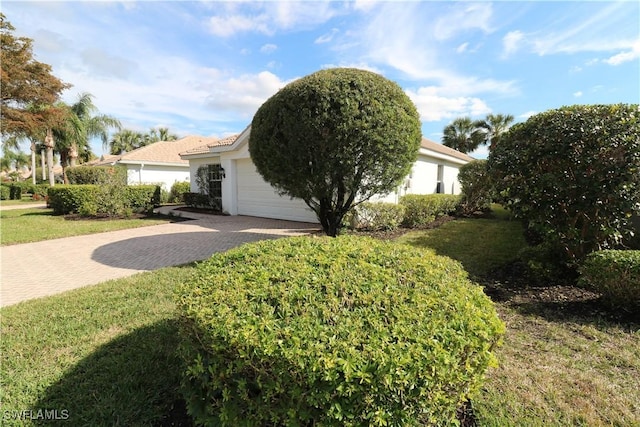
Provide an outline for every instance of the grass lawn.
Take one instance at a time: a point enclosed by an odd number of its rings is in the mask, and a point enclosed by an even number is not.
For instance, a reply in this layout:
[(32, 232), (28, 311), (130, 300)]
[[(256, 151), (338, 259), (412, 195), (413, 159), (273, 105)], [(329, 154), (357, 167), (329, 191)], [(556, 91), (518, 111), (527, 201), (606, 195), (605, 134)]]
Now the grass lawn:
[[(0, 372), (3, 425), (37, 425), (37, 421), (17, 421), (18, 411), (32, 410), (35, 417), (38, 409), (58, 410), (58, 416), (68, 414), (68, 420), (57, 421), (62, 425), (187, 425), (178, 394), (179, 363), (175, 356), (176, 330), (172, 293), (176, 284), (188, 279), (194, 266), (154, 271), (1, 309)], [(512, 260), (522, 242), (516, 222), (498, 218), (451, 221), (439, 229), (416, 232), (399, 238), (405, 243), (429, 247), (459, 260), (477, 280), (491, 289), (498, 310), (507, 327), (504, 345), (496, 352), (501, 366), (490, 370), (482, 395), (472, 398), (480, 426), (640, 426), (640, 332), (638, 324), (611, 320), (588, 295), (570, 287), (533, 287), (492, 277), (491, 266)], [(450, 235), (468, 236), (463, 244), (445, 243)]]
[(81, 235), (161, 224), (174, 221), (174, 218), (162, 217), (154, 217), (130, 219), (104, 220), (68, 220), (63, 216), (52, 215), (52, 209), (32, 208), (0, 211), (0, 245), (6, 245), (39, 241), (72, 236)]

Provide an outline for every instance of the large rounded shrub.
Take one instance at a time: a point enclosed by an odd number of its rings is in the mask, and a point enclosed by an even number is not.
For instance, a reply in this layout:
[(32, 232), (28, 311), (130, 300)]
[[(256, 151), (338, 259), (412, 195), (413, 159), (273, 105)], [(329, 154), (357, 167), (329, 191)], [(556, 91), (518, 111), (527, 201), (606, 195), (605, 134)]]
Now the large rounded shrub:
[(256, 113), (252, 121), (249, 148), (252, 159), (262, 177), (281, 193), (304, 200), (315, 212), (326, 234), (334, 236), (338, 233), (344, 216), (354, 202), (365, 201), (375, 195), (386, 194), (396, 189), (408, 174), (417, 157), (421, 139), (421, 125), (416, 107), (400, 86), (378, 74), (358, 69), (338, 68), (319, 71), (292, 82), (266, 101)]
[(563, 249), (570, 264), (576, 265), (591, 251), (606, 248), (615, 248), (631, 231), (631, 216), (640, 212), (640, 111), (638, 105), (617, 104), (613, 105), (578, 105), (552, 110), (532, 116), (526, 122), (515, 125), (502, 137), (500, 143), (489, 154), (489, 168), (497, 188), (506, 205), (518, 218), (522, 218), (530, 231), (538, 240)]
[(505, 330), (492, 304), (480, 288), (469, 283), (465, 271), (453, 260), (407, 246), (360, 237), (346, 236), (337, 238), (300, 237), (249, 244), (212, 257), (199, 265), (193, 278), (178, 288), (178, 310), (181, 327), (181, 353), (186, 365), (183, 381), (183, 391), (189, 412), (199, 424), (237, 426), (286, 425), (349, 426), (374, 425), (443, 425), (455, 419), (456, 409), (465, 398), (479, 389), (484, 373), (495, 360), (491, 352)]

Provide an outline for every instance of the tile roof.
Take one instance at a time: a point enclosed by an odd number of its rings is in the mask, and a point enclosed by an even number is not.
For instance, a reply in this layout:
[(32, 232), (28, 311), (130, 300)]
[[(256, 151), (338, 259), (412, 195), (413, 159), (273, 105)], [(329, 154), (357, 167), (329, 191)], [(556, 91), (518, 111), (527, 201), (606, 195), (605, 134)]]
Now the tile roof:
[(466, 154), (451, 148), (439, 143), (429, 140), (425, 138), (422, 138), (421, 147), (427, 149), (434, 151), (438, 153), (448, 155), (455, 158), (466, 161), (472, 161), (476, 159)]
[(209, 153), (211, 148), (221, 146), (227, 146), (231, 145), (236, 141), (240, 134), (235, 134), (222, 139), (215, 140), (203, 145), (181, 152), (180, 153), (181, 155), (185, 155), (204, 154)]
[(220, 141), (224, 141), (214, 137), (207, 137), (191, 135), (174, 141), (160, 141), (117, 156), (109, 155), (103, 157), (96, 165), (112, 164), (116, 162), (134, 163), (141, 162), (180, 164), (188, 165), (188, 161), (181, 158), (179, 154), (186, 151), (195, 149), (204, 145), (215, 145)]

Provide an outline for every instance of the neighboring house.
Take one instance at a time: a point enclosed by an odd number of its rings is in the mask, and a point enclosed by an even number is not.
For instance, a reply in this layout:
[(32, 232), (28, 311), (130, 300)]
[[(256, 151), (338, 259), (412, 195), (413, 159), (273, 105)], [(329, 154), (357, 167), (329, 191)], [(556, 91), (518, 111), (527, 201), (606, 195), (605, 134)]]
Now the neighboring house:
[(105, 155), (98, 161), (91, 162), (92, 165), (121, 165), (127, 168), (128, 185), (158, 184), (168, 191), (175, 182), (190, 181), (189, 162), (180, 157), (180, 153), (215, 142), (219, 138), (213, 138), (197, 136), (189, 136), (175, 141), (160, 141), (120, 155)]
[[(195, 148), (181, 153), (181, 157), (189, 162), (192, 192), (199, 192), (196, 176), (199, 168), (204, 167), (208, 173), (208, 188), (204, 190), (218, 198), (224, 211), (231, 215), (243, 215), (309, 222), (318, 222), (315, 213), (301, 200), (278, 195), (274, 188), (262, 178), (256, 169), (250, 157), (248, 146), (250, 131), (250, 125), (242, 133)], [(408, 194), (428, 194), (435, 193), (460, 194), (460, 185), (457, 179), (459, 167), (475, 159), (467, 155), (429, 140), (423, 138), (418, 158), (410, 174), (397, 192), (377, 199), (396, 203), (401, 195)]]

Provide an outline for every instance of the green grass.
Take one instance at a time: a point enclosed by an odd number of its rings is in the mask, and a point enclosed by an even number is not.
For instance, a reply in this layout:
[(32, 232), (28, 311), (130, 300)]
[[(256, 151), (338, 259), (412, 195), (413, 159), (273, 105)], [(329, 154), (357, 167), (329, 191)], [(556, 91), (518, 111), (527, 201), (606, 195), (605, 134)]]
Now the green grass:
[(67, 220), (62, 216), (53, 215), (51, 209), (30, 208), (0, 211), (0, 245), (6, 245), (33, 242), (58, 238), (81, 235), (161, 224), (172, 221), (172, 218), (153, 217), (138, 219), (94, 220)]
[[(69, 419), (59, 425), (170, 425), (184, 410), (173, 406), (179, 398), (178, 390), (180, 366), (175, 354), (177, 343), (172, 291), (177, 284), (188, 279), (193, 266), (158, 270), (0, 309), (1, 320), (0, 361), (0, 399), (4, 425), (38, 425), (35, 421), (19, 422), (8, 418), (14, 411), (46, 409), (68, 410)], [(640, 426), (640, 330), (637, 325), (611, 322), (600, 315), (565, 310), (577, 301), (539, 302), (548, 288), (522, 288), (510, 299), (495, 303), (500, 315), (508, 326), (503, 346), (496, 351), (500, 367), (490, 369), (483, 392), (472, 399), (481, 426)], [(448, 253), (476, 274), (488, 271), (488, 265), (512, 260), (516, 246), (516, 223), (500, 217), (495, 219), (468, 219), (449, 222), (442, 230), (426, 230), (404, 237), (402, 241), (432, 247), (440, 253)], [(467, 236), (464, 244), (443, 243), (445, 236)]]
[(177, 368), (176, 347), (177, 326), (173, 319), (174, 304), (172, 296), (173, 288), (191, 273), (192, 267), (175, 267), (142, 274), (8, 307), (2, 309), (1, 376), (3, 382), (0, 393), (4, 418), (2, 425), (34, 425), (38, 423), (7, 419), (10, 415), (24, 410), (55, 409), (68, 412), (69, 419), (60, 425), (123, 426), (146, 425), (159, 422), (171, 411), (171, 407), (178, 398), (179, 369)]
[(433, 249), (440, 255), (448, 256), (462, 263), (469, 274), (473, 276), (483, 276), (495, 268), (517, 259), (518, 251), (526, 245), (523, 237), (521, 224), (517, 221), (509, 219), (508, 215), (500, 208), (495, 208), (495, 219), (461, 219), (443, 224), (442, 226), (434, 229), (410, 232), (399, 238), (399, 242), (409, 244), (414, 246)]
[(44, 201), (40, 201), (34, 200), (29, 196), (23, 196), (21, 200), (4, 200), (0, 201), (0, 206), (11, 206), (24, 205), (27, 209), (29, 204), (41, 204), (45, 203)]

